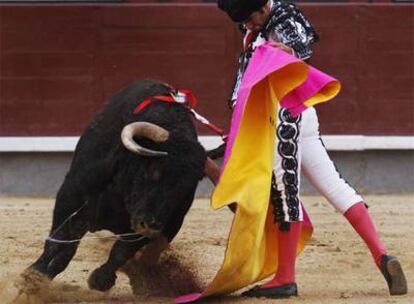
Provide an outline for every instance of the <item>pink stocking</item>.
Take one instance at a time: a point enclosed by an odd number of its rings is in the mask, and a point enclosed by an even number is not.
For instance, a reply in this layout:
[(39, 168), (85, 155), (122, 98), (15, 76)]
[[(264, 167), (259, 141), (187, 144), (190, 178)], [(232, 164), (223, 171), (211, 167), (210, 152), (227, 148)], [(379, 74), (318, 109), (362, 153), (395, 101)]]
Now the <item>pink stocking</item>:
[(374, 224), (363, 202), (359, 202), (347, 210), (344, 215), (351, 224), (356, 231), (361, 237), (365, 242), (371, 252), (377, 266), (380, 267), (381, 260), (381, 256), (387, 252), (385, 245), (381, 242), (379, 238)]
[(274, 287), (292, 283), (296, 282), (295, 281), (295, 267), (297, 247), (302, 227), (302, 222), (291, 222), (289, 231), (278, 231), (278, 244), (279, 248), (278, 257), (278, 269), (276, 274), (272, 280), (262, 285), (261, 287), (264, 288)]

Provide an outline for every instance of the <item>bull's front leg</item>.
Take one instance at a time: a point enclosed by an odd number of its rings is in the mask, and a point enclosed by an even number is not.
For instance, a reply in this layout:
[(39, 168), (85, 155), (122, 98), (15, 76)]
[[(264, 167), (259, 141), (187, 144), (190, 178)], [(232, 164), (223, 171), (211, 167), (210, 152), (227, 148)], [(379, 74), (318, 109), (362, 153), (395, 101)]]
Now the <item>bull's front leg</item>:
[[(36, 262), (26, 269), (21, 275), (20, 279), (15, 282), (19, 294), (15, 300), (18, 302), (18, 297), (26, 295), (36, 295), (40, 289), (44, 288), (53, 278), (65, 269), (76, 252), (79, 242), (57, 243), (50, 240), (46, 240), (43, 252)], [(69, 222), (55, 233), (52, 234), (53, 238), (60, 240), (67, 240), (80, 239), (86, 233), (87, 229), (86, 221), (82, 214), (78, 214), (77, 216), (72, 218), (70, 222)]]
[[(50, 236), (55, 239), (65, 241), (69, 241), (82, 238), (87, 231), (88, 227), (86, 205), (84, 209), (81, 205), (85, 202), (74, 183), (66, 180), (60, 189), (57, 196), (53, 216), (53, 221)], [(29, 287), (34, 290), (40, 288), (43, 284), (33, 284), (32, 281), (43, 281), (50, 280), (65, 269), (76, 252), (79, 242), (58, 243), (51, 240), (46, 240), (43, 251), (39, 258), (28, 268), (22, 274), (23, 279), (21, 288), (24, 291)], [(33, 278), (44, 278), (38, 280)]]
[(77, 250), (80, 241), (72, 242), (72, 240), (81, 239), (87, 231), (88, 226), (86, 218), (82, 213), (74, 217), (58, 230), (54, 233), (51, 233), (51, 237), (62, 242), (62, 243), (49, 239), (45, 241), (44, 249), (43, 252), (36, 262), (31, 265), (22, 275), (25, 281), (31, 282), (33, 277), (34, 276), (41, 274), (45, 276), (50, 280), (51, 280), (65, 269), (71, 261)]
[[(66, 268), (76, 252), (80, 241), (73, 242), (72, 240), (80, 239), (86, 234), (88, 226), (85, 218), (73, 218), (66, 227), (62, 227), (62, 229), (56, 233), (51, 234), (52, 240), (48, 239), (45, 243), (43, 253), (36, 262), (29, 267), (29, 269), (33, 269), (46, 275), (50, 279), (52, 279)], [(53, 241), (57, 240), (62, 242)]]
[(126, 263), (129, 259), (133, 257), (138, 250), (147, 244), (150, 240), (147, 238), (142, 238), (137, 240), (137, 236), (132, 236), (130, 237), (124, 237), (120, 240), (116, 241), (112, 248), (108, 259), (106, 263), (101, 266), (93, 271), (88, 280), (89, 288), (101, 291), (106, 291), (113, 287), (115, 283), (116, 277), (116, 271)]

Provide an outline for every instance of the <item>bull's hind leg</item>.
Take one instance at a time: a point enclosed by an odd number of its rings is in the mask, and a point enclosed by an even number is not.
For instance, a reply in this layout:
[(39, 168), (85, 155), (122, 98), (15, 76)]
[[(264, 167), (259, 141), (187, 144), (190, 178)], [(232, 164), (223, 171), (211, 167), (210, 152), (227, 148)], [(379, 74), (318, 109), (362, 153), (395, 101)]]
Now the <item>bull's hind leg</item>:
[(101, 291), (106, 291), (110, 289), (115, 283), (116, 277), (116, 271), (122, 266), (131, 258), (134, 256), (137, 251), (149, 242), (149, 239), (145, 238), (137, 239), (136, 235), (129, 237), (124, 237), (120, 240), (116, 241), (112, 248), (108, 259), (106, 263), (101, 266), (93, 271), (88, 280), (88, 284), (91, 289), (95, 289)]

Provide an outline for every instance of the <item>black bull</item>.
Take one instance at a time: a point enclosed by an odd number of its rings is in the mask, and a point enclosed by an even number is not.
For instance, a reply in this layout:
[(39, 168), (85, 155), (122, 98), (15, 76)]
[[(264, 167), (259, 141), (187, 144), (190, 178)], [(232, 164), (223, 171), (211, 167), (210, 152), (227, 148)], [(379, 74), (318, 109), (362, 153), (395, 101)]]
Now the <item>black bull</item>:
[[(56, 240), (79, 240), (88, 232), (106, 229), (116, 234), (140, 233), (138, 235), (126, 235), (117, 240), (111, 250), (108, 260), (101, 266), (93, 271), (88, 281), (90, 288), (104, 291), (110, 289), (115, 283), (117, 270), (141, 248), (161, 235), (171, 241), (178, 232), (185, 216), (192, 203), (198, 182), (204, 175), (207, 157), (205, 151), (198, 141), (196, 132), (189, 110), (179, 104), (170, 104), (156, 100), (137, 114), (132, 113), (139, 102), (151, 96), (168, 94), (171, 89), (161, 82), (149, 80), (135, 82), (115, 95), (92, 120), (82, 135), (76, 148), (71, 166), (57, 194), (50, 237)], [(34, 270), (52, 279), (65, 269), (76, 252), (79, 241), (63, 243), (48, 239), (45, 243), (43, 252), (37, 261), (28, 268), (26, 274)]]

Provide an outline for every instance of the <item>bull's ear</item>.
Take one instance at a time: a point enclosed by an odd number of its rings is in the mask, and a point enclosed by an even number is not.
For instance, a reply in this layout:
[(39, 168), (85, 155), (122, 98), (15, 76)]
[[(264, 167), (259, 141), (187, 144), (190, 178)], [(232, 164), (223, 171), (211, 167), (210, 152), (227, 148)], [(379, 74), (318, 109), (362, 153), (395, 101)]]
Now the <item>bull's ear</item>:
[(216, 148), (211, 150), (207, 151), (207, 156), (212, 159), (217, 159), (223, 157), (225, 152), (226, 147), (226, 143), (223, 143), (223, 144)]

